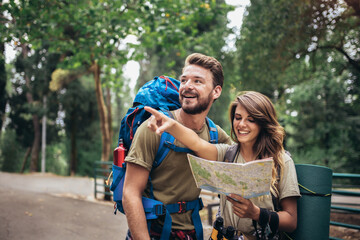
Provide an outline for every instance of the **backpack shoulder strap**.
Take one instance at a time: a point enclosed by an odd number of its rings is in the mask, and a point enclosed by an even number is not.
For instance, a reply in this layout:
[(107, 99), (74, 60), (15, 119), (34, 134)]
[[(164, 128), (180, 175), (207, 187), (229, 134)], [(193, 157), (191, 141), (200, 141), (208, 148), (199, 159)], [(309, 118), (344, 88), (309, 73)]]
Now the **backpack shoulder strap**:
[(208, 126), (209, 130), (210, 138), (210, 143), (214, 144), (218, 143), (218, 132), (217, 128), (215, 124), (210, 118), (206, 117), (206, 122)]
[[(191, 149), (179, 147), (173, 144), (175, 140), (175, 138), (170, 134), (166, 132), (163, 132), (161, 136), (158, 150), (155, 156), (153, 167), (158, 167), (165, 158), (171, 149), (172, 150), (176, 152), (181, 152), (192, 153)], [(174, 119), (174, 118), (173, 114), (169, 111), (165, 110), (160, 111), (169, 117)]]
[[(166, 132), (165, 132), (161, 135), (159, 147), (153, 164), (153, 168), (159, 166), (170, 150), (170, 149), (176, 152), (180, 152), (193, 153), (190, 149), (186, 148), (179, 147), (173, 144), (175, 140), (175, 138), (170, 134)], [(208, 125), (210, 137), (210, 141), (209, 142), (213, 144), (218, 143), (218, 132), (217, 128), (215, 124), (210, 118), (206, 117), (206, 124)], [(174, 119), (174, 117), (170, 111), (165, 110), (161, 110), (163, 113), (169, 117)]]
[(231, 145), (227, 150), (224, 157), (224, 161), (227, 162), (233, 162), (235, 161), (235, 157), (239, 149), (239, 144), (233, 144), (235, 145)]

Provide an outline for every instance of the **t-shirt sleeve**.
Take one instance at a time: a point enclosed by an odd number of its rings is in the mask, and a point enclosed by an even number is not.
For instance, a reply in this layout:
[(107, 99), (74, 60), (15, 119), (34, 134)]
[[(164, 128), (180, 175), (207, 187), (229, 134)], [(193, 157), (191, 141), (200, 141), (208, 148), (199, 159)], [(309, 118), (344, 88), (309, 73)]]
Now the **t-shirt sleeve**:
[(144, 121), (138, 128), (134, 136), (131, 147), (130, 148), (127, 157), (125, 158), (125, 162), (134, 163), (143, 167), (150, 171), (151, 171), (152, 165), (159, 146), (159, 142), (160, 137), (149, 129), (147, 127), (147, 121)]
[(279, 188), (280, 196), (279, 198), (280, 200), (287, 197), (296, 197), (300, 196), (300, 192), (299, 190), (296, 171), (295, 169), (295, 165), (291, 157), (286, 154), (284, 154), (284, 168), (283, 175), (280, 180)]
[(224, 144), (215, 144), (215, 145), (217, 149), (218, 154), (217, 159), (217, 161), (224, 161), (224, 159), (227, 149), (232, 145)]

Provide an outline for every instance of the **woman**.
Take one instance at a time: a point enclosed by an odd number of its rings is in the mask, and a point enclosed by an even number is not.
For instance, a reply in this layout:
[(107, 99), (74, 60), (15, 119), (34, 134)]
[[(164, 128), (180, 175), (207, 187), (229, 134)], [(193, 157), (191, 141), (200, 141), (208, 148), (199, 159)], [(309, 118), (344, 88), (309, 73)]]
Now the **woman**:
[[(231, 136), (237, 145), (237, 151), (235, 157), (234, 162), (243, 163), (269, 157), (273, 158), (274, 163), (272, 171), (271, 193), (277, 201), (273, 200), (272, 196), (268, 195), (247, 199), (235, 194), (231, 194), (228, 196), (221, 196), (220, 203), (220, 209), (221, 215), (224, 219), (224, 227), (233, 226), (238, 232), (244, 235), (248, 239), (264, 238), (265, 236), (269, 239), (276, 239), (278, 231), (292, 232), (296, 229), (297, 223), (297, 199), (300, 195), (297, 183), (297, 178), (294, 164), (292, 159), (285, 152), (283, 146), (283, 141), (285, 134), (284, 130), (277, 121), (276, 112), (272, 103), (266, 96), (257, 92), (250, 91), (246, 92), (242, 92), (230, 106)], [(223, 144), (211, 144), (201, 139), (191, 130), (151, 108), (145, 108), (153, 115), (149, 121), (148, 127), (158, 134), (167, 131), (190, 149), (198, 156), (205, 159), (223, 161), (227, 151), (233, 147)], [(276, 202), (281, 206), (276, 207)]]

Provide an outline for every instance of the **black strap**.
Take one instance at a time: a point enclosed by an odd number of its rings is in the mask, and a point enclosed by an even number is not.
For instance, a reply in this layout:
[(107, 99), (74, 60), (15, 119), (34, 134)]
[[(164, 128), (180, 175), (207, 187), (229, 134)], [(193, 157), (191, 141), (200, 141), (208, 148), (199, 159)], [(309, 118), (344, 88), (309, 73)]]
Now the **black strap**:
[(262, 239), (266, 239), (265, 234), (265, 230), (269, 222), (270, 218), (270, 212), (269, 210), (264, 208), (260, 208), (259, 222), (258, 220), (258, 222), (261, 228), (261, 236), (259, 236), (259, 234), (257, 230), (257, 223), (254, 219), (252, 222), (255, 229), (256, 236), (258, 240)]
[[(257, 223), (254, 219), (252, 222), (255, 230), (256, 237), (258, 240), (265, 239), (271, 239), (277, 234), (279, 226), (279, 217), (277, 212), (271, 212), (267, 209), (263, 208), (260, 208), (260, 212), (258, 224), (260, 225), (261, 229), (261, 237), (257, 229)], [(269, 232), (269, 229), (266, 228), (271, 228)]]
[(271, 233), (269, 235), (269, 239), (271, 239), (275, 236), (278, 231), (279, 225), (279, 217), (277, 212), (270, 212), (270, 217), (269, 224), (271, 231)]

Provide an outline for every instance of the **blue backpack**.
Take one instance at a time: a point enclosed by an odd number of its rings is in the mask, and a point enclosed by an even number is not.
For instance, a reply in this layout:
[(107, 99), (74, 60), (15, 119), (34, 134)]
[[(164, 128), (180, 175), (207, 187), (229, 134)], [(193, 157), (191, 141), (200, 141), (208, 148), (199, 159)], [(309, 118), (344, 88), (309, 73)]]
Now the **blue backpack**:
[[(155, 78), (142, 86), (137, 93), (133, 102), (133, 106), (129, 109), (124, 118), (122, 119), (119, 134), (119, 143), (123, 141), (125, 148), (130, 149), (133, 138), (138, 127), (147, 119), (152, 115), (144, 110), (144, 106), (149, 106), (162, 112), (168, 116), (173, 117), (170, 111), (175, 110), (181, 107), (179, 100), (179, 92), (180, 82), (170, 77), (162, 76)], [(164, 204), (154, 198), (150, 176), (149, 178), (150, 188), (150, 198), (142, 197), (142, 201), (149, 229), (150, 229), (151, 220), (156, 219), (160, 216), (165, 216), (165, 220), (161, 235), (161, 240), (169, 239), (172, 224), (171, 213), (183, 213), (192, 209), (192, 218), (198, 240), (203, 239), (203, 234), (201, 220), (198, 212), (204, 207), (200, 198), (187, 202), (179, 202), (171, 204)], [(114, 165), (112, 166), (113, 174), (113, 180), (110, 189), (113, 193), (113, 199), (116, 205), (114, 214), (118, 210), (123, 213), (122, 199), (123, 187), (126, 169), (126, 163), (123, 163), (121, 167)], [(184, 152), (191, 153), (190, 149), (179, 147), (173, 144), (176, 139), (165, 131), (161, 136), (160, 143), (153, 165), (153, 169), (159, 166), (170, 150), (178, 152)], [(218, 134), (217, 129), (213, 121), (206, 117), (206, 122), (210, 130), (210, 143), (217, 143), (218, 139)]]

